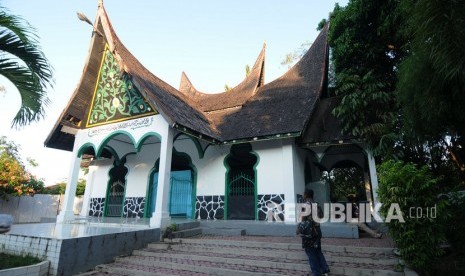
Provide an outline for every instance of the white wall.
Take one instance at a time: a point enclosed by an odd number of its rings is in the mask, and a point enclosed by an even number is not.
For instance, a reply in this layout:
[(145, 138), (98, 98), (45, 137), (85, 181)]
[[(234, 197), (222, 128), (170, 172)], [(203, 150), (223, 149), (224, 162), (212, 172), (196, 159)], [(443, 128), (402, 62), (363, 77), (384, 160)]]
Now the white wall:
[(224, 195), (225, 191), (225, 178), (226, 168), (223, 163), (224, 159), (230, 152), (230, 145), (209, 146), (205, 153), (204, 157), (200, 160), (196, 145), (189, 139), (183, 139), (186, 137), (183, 135), (175, 142), (174, 146), (177, 151), (186, 153), (191, 157), (193, 165), (194, 165), (197, 171), (197, 196), (208, 195)]
[[(284, 194), (286, 203), (295, 203), (295, 192), (302, 192), (304, 185), (304, 159), (303, 154), (299, 153), (294, 143), (294, 138), (289, 139), (262, 141), (251, 143), (253, 152), (258, 155), (258, 163), (256, 167), (257, 194)], [(201, 159), (198, 150), (193, 141), (182, 134), (174, 143), (175, 150), (189, 155), (197, 173), (197, 185), (196, 190), (197, 196), (208, 195), (225, 195), (225, 179), (227, 170), (223, 162), (230, 151), (231, 145), (210, 145)], [(122, 153), (127, 154), (127, 161), (125, 165), (128, 169), (127, 180), (126, 197), (146, 197), (150, 173), (160, 154), (160, 142), (155, 143), (144, 145), (139, 152), (135, 153), (135, 145), (128, 144), (122, 147), (115, 144), (119, 155)], [(95, 161), (93, 165), (96, 169), (88, 181), (88, 187), (92, 187), (89, 198), (100, 198), (105, 197), (109, 178), (109, 171), (113, 166), (113, 160), (104, 159)], [(136, 145), (141, 141), (145, 133), (153, 133), (162, 126), (167, 124), (160, 115), (155, 115), (144, 121), (146, 125), (137, 129), (121, 128), (133, 138)], [(103, 142), (112, 132), (105, 132), (112, 127), (108, 126), (100, 132), (94, 129), (92, 133), (80, 134), (80, 145), (87, 143), (100, 146)], [(202, 141), (203, 148), (207, 145)]]
[[(290, 191), (293, 195), (294, 187), (294, 179), (292, 167), (293, 165), (283, 158), (283, 153), (282, 140), (270, 140), (252, 143), (252, 150), (258, 155), (257, 174), (257, 194), (284, 194)], [(225, 179), (227, 170), (224, 164), (224, 160), (230, 152), (231, 145), (211, 146), (206, 151), (204, 158), (200, 159), (196, 148), (193, 142), (189, 139), (182, 139), (175, 142), (174, 146), (177, 151), (187, 153), (191, 157), (193, 164), (197, 170), (197, 195), (224, 195), (225, 191)], [(298, 182), (296, 185), (304, 185), (303, 172), (295, 175)], [(289, 140), (289, 150), (294, 151), (293, 141)], [(291, 178), (286, 178), (283, 173), (290, 170)], [(294, 152), (289, 152), (291, 158), (296, 158)], [(299, 166), (303, 166), (299, 160)]]
[(285, 168), (283, 163), (282, 146), (282, 140), (271, 140), (269, 141), (261, 141), (252, 144), (253, 151), (259, 156), (259, 163), (256, 168), (257, 170), (257, 194), (284, 194), (285, 186), (290, 184), (290, 180), (288, 183), (284, 178), (284, 174), (283, 173)]
[[(14, 219), (13, 223), (35, 223), (43, 221), (50, 222), (56, 219), (58, 212), (61, 208), (61, 204), (63, 203), (63, 195), (37, 194), (33, 196), (24, 196), (18, 197), (8, 196), (8, 200), (0, 200), (0, 213), (12, 215)], [(75, 214), (79, 213), (82, 207), (83, 197), (75, 197), (73, 210)]]
[(296, 146), (294, 146), (295, 150), (294, 161), (294, 190), (295, 194), (303, 194), (303, 193), (305, 189), (305, 160), (307, 152), (304, 151), (306, 150), (301, 149)]
[(92, 166), (94, 171), (90, 180), (89, 178), (86, 184), (86, 190), (88, 187), (91, 189), (90, 198), (103, 198), (106, 196), (106, 192), (109, 179), (109, 172), (113, 165), (113, 157), (112, 159), (108, 159), (94, 160)]
[(144, 145), (138, 153), (127, 156), (127, 161), (125, 166), (128, 168), (128, 173), (126, 179), (127, 183), (126, 192), (126, 197), (146, 197), (147, 189), (150, 177), (150, 173), (154, 166), (156, 161), (159, 157), (160, 153), (160, 146), (159, 142), (154, 144)]

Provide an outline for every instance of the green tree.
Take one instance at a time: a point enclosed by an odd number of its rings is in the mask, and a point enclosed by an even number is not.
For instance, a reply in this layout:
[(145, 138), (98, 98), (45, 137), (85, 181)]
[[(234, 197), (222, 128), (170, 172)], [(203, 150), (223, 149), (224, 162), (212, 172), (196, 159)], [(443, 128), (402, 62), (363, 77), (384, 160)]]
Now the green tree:
[(460, 42), (465, 40), (465, 2), (456, 0), (404, 1), (410, 15), (407, 26), (407, 30), (412, 38), (409, 46), (411, 50), (409, 56), (399, 65), (399, 81), (397, 87), (400, 102), (404, 113), (404, 123), (407, 129), (413, 129), (422, 140), (440, 137), (445, 140), (451, 158), (456, 166), (462, 172), (462, 181), (465, 181), (465, 114), (463, 110), (465, 103), (465, 49)]
[(348, 195), (351, 194), (355, 195), (359, 201), (366, 200), (366, 194), (364, 184), (364, 177), (362, 168), (355, 166), (349, 167), (334, 168), (329, 172), (322, 175), (321, 179), (326, 181), (330, 186), (330, 197), (332, 202), (343, 201), (347, 201)]
[(335, 6), (330, 18), (329, 44), (332, 50), (332, 58), (336, 82), (336, 95), (342, 98), (340, 105), (334, 109), (333, 113), (342, 121), (344, 131), (362, 139), (370, 145), (377, 156), (393, 154), (391, 150), (399, 139), (398, 107), (395, 92), (395, 88), (397, 81), (397, 66), (406, 54), (404, 47), (405, 41), (404, 33), (401, 28), (404, 16), (402, 9), (398, 1), (394, 0), (383, 1), (379, 0), (351, 0), (346, 7)]
[(445, 241), (445, 232), (446, 224), (449, 214), (446, 210), (448, 205), (447, 201), (438, 199), (438, 178), (434, 177), (427, 166), (420, 167), (412, 163), (395, 162), (391, 160), (382, 163), (378, 169), (379, 181), (379, 188), (378, 195), (383, 204), (379, 212), (386, 218), (393, 203), (398, 205), (405, 221), (393, 220), (388, 222), (389, 230), (391, 236), (399, 248), (403, 259), (424, 276), (431, 272), (438, 259), (444, 252), (440, 245)]
[[(65, 182), (61, 182), (51, 186), (45, 187), (42, 191), (43, 194), (53, 194), (55, 195), (60, 194), (64, 194), (66, 190), (66, 187), (67, 183)], [(76, 191), (76, 196), (80, 196), (84, 195), (85, 190), (86, 186), (86, 180), (81, 178), (78, 181)]]
[(47, 87), (52, 87), (54, 82), (52, 74), (52, 68), (39, 46), (36, 30), (26, 21), (20, 17), (10, 14), (2, 7), (0, 7), (0, 74), (12, 82), (19, 92), (21, 97), (21, 108), (13, 119), (12, 126), (23, 126), (33, 121), (40, 120), (45, 114), (44, 108), (49, 102), (46, 91)]
[[(7, 140), (5, 136), (1, 136), (0, 139), (0, 198), (6, 198), (7, 195), (19, 196), (24, 195), (33, 195), (42, 189), (44, 185), (43, 181), (38, 179), (27, 171), (21, 159), (18, 146), (13, 142)], [(37, 165), (34, 161), (29, 163), (33, 165)]]

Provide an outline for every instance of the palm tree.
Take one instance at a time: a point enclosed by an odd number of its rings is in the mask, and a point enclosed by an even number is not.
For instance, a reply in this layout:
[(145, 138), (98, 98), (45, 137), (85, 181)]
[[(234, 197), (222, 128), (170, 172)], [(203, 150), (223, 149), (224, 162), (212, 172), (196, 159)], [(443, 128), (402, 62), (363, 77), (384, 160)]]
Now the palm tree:
[(38, 37), (35, 33), (35, 29), (26, 21), (20, 17), (6, 13), (5, 8), (0, 6), (0, 75), (2, 75), (13, 83), (19, 91), (21, 98), (21, 105), (20, 109), (12, 121), (12, 127), (19, 127), (24, 126), (33, 121), (37, 121), (45, 116), (44, 107), (48, 105), (50, 101), (47, 96), (46, 87), (52, 87), (54, 82), (53, 76), (53, 70), (41, 49), (38, 42)]

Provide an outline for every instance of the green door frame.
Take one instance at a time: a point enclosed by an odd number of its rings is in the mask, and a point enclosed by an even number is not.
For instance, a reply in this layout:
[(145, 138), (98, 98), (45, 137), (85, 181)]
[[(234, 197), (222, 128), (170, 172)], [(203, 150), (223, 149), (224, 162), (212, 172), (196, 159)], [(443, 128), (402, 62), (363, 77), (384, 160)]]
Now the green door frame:
[[(112, 184), (111, 181), (111, 175), (109, 175), (109, 180), (108, 178), (106, 193), (104, 207), (103, 217), (107, 217), (109, 196), (110, 194), (110, 189)], [(128, 171), (125, 175), (124, 180), (124, 193), (122, 202), (121, 207), (121, 213), (120, 217), (124, 216), (124, 204), (126, 196), (127, 186), (127, 181), (126, 179)], [(126, 158), (123, 158), (120, 160), (116, 157), (112, 169), (116, 167), (117, 166), (123, 166), (125, 167)]]
[[(229, 175), (231, 168), (230, 169), (227, 159), (232, 155), (230, 149), (230, 153), (224, 158), (223, 163), (226, 169), (225, 178), (225, 194), (224, 215), (224, 220), (227, 220), (228, 216), (228, 203), (230, 179)], [(257, 182), (258, 177), (256, 168), (259, 163), (260, 159), (258, 154), (252, 150), (248, 152), (256, 157), (256, 161), (254, 165), (253, 164), (254, 178), (254, 207), (255, 221), (259, 220), (258, 219), (258, 211), (257, 207), (258, 201), (257, 186), (258, 180)], [(232, 147), (236, 145), (234, 145), (230, 148), (232, 149)]]
[[(191, 217), (194, 218), (195, 216), (196, 193), (197, 185), (197, 170), (192, 161), (192, 160), (188, 154), (183, 152), (178, 152), (173, 146), (173, 155), (188, 157), (187, 158), (189, 162), (188, 167), (190, 168), (192, 175), (192, 207), (193, 205)], [(156, 161), (154, 166), (150, 174), (146, 192), (146, 204), (147, 208), (145, 208), (144, 213), (144, 218), (150, 218), (152, 214), (152, 210), (149, 210), (150, 206), (149, 200), (151, 199), (151, 193), (152, 191), (151, 186), (154, 180), (154, 175), (159, 172), (159, 157)], [(171, 192), (171, 186), (170, 188), (170, 194)], [(171, 179), (171, 173), (170, 176)]]

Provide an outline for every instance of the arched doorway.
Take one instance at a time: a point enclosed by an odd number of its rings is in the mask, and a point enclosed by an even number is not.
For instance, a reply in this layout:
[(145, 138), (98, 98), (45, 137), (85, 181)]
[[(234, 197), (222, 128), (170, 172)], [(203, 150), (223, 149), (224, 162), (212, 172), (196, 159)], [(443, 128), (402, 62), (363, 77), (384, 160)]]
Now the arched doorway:
[[(170, 181), (169, 208), (170, 216), (172, 217), (193, 218), (195, 210), (194, 208), (195, 204), (196, 186), (196, 170), (192, 163), (191, 158), (187, 154), (179, 152), (173, 149)], [(158, 185), (159, 160), (158, 159), (151, 174), (147, 198), (147, 207), (146, 217), (151, 217), (155, 209)]]
[(109, 171), (110, 179), (108, 185), (106, 199), (104, 215), (108, 217), (121, 217), (123, 210), (124, 201), (126, 185), (126, 175), (128, 170), (125, 166), (125, 158), (119, 162), (115, 163), (114, 167)]
[(257, 217), (257, 200), (256, 177), (256, 173), (255, 169), (258, 159), (256, 155), (252, 153), (252, 148), (250, 144), (240, 144), (231, 146), (230, 154), (225, 158), (225, 164), (227, 168), (226, 179), (226, 209), (227, 219), (246, 220), (255, 220)]

